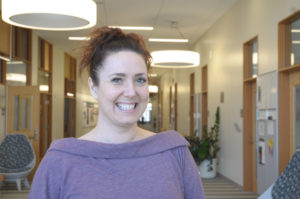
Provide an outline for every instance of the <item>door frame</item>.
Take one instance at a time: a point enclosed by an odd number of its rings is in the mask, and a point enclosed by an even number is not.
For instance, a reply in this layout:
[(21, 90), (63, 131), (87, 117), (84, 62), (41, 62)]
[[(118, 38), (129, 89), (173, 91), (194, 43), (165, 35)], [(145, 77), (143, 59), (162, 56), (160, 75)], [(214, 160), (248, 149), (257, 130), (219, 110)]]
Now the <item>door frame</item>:
[(243, 114), (243, 174), (243, 187), (245, 191), (249, 191), (256, 192), (257, 190), (256, 162), (256, 77), (253, 77), (253, 65), (252, 61), (253, 51), (253, 43), (256, 42), (258, 43), (258, 36), (254, 36), (254, 37), (247, 41), (243, 45)]
[(291, 26), (292, 22), (300, 18), (300, 11), (298, 11), (284, 19), (278, 23), (278, 143), (279, 151), (278, 149), (279, 168), (278, 170), (279, 174), (284, 170), (288, 163), (294, 153), (294, 149), (291, 148), (291, 143), (293, 140), (293, 134), (291, 126), (291, 122), (293, 119), (291, 99), (292, 94), (291, 92), (292, 80), (294, 75), (300, 73), (300, 63), (292, 65), (290, 57), (291, 51)]

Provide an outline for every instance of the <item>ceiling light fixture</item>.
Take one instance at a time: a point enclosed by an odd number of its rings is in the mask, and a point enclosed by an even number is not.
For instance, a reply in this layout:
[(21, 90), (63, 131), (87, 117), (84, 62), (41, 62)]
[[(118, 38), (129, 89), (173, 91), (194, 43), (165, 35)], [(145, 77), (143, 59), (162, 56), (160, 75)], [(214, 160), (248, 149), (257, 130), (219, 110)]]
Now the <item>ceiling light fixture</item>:
[(39, 85), (39, 90), (42, 91), (49, 91), (49, 86), (47, 85)]
[(158, 93), (158, 86), (156, 85), (149, 85), (148, 88), (149, 88), (149, 92), (152, 93)]
[(200, 56), (198, 52), (181, 50), (163, 50), (161, 51), (155, 51), (151, 53), (152, 59), (152, 67), (169, 68), (186, 68), (195, 67), (199, 66), (200, 60)]
[(67, 38), (70, 40), (81, 40), (79, 41), (86, 40), (90, 40), (90, 37), (73, 37), (71, 36)]
[[(167, 68), (188, 68), (195, 67), (199, 66), (200, 62), (200, 54), (197, 52), (189, 50), (161, 50), (159, 51), (155, 51), (151, 53), (152, 59), (152, 67)], [(178, 27), (178, 22), (174, 21), (171, 21), (171, 28), (175, 29), (179, 34), (182, 38), (182, 40), (186, 40)], [(191, 48), (189, 45), (187, 47)]]
[(76, 30), (88, 28), (92, 27), (96, 24), (97, 14), (96, 3), (92, 0), (25, 0), (2, 0), (2, 19), (6, 22), (13, 25), (31, 29), (50, 30)]
[(5, 61), (9, 61), (11, 60), (7, 57), (0, 55), (0, 59), (1, 59)]
[(149, 74), (150, 77), (157, 77), (158, 75), (154, 73)]
[(111, 28), (119, 28), (123, 30), (153, 30), (153, 27), (149, 27), (135, 26), (108, 26)]
[(151, 42), (167, 42), (182, 43), (186, 43), (190, 41), (187, 39), (172, 39), (158, 38), (149, 38), (148, 41)]

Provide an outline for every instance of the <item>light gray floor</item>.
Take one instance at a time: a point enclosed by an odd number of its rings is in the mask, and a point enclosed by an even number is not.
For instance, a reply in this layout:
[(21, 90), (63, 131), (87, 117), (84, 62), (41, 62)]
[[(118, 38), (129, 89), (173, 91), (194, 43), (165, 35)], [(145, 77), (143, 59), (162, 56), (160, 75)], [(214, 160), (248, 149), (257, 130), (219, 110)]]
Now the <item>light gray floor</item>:
[(258, 198), (256, 193), (248, 192), (244, 192), (241, 186), (240, 186), (228, 179), (222, 176), (218, 175), (216, 178), (210, 179), (202, 179), (204, 191), (206, 199), (254, 199)]
[(28, 195), (28, 191), (24, 192), (24, 191), (17, 192), (19, 191), (4, 191), (0, 190), (0, 198), (3, 199), (27, 199)]
[[(226, 178), (222, 176), (217, 176), (216, 178), (212, 179), (203, 179), (202, 181), (206, 199), (256, 199), (257, 197), (256, 193), (254, 193), (244, 192), (240, 186), (234, 183)], [(0, 194), (0, 199), (27, 199), (28, 194), (29, 190), (25, 190), (19, 191), (21, 192), (11, 190), (7, 191), (3, 190), (0, 190), (1, 196)]]

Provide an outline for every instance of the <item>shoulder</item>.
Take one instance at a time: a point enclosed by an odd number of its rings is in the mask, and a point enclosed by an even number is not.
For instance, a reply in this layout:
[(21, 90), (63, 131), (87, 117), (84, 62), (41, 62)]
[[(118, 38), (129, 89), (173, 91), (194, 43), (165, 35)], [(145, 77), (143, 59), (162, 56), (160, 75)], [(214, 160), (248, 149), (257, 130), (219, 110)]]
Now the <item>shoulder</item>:
[(180, 134), (176, 131), (170, 130), (171, 131), (166, 131), (158, 134), (154, 142), (155, 148), (161, 149), (161, 151), (165, 151), (163, 150), (170, 152), (178, 159), (178, 157), (181, 161), (183, 160), (185, 155), (189, 152), (188, 145), (189, 147), (189, 142)]
[(161, 139), (162, 139), (165, 144), (175, 145), (180, 146), (189, 146), (189, 144), (187, 140), (180, 134), (176, 131), (172, 130), (168, 131), (167, 131), (160, 133), (159, 132), (160, 138)]

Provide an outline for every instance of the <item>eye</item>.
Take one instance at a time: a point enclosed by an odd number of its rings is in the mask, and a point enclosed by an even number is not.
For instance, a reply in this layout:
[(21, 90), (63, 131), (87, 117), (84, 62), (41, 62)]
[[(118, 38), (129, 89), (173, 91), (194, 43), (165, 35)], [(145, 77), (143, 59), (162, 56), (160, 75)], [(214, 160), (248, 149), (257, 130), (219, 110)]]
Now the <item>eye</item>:
[(138, 77), (136, 80), (137, 83), (139, 84), (143, 84), (147, 82), (147, 79), (143, 77)]
[(120, 84), (122, 82), (122, 78), (118, 77), (113, 77), (115, 78), (112, 78), (111, 82), (115, 84)]

